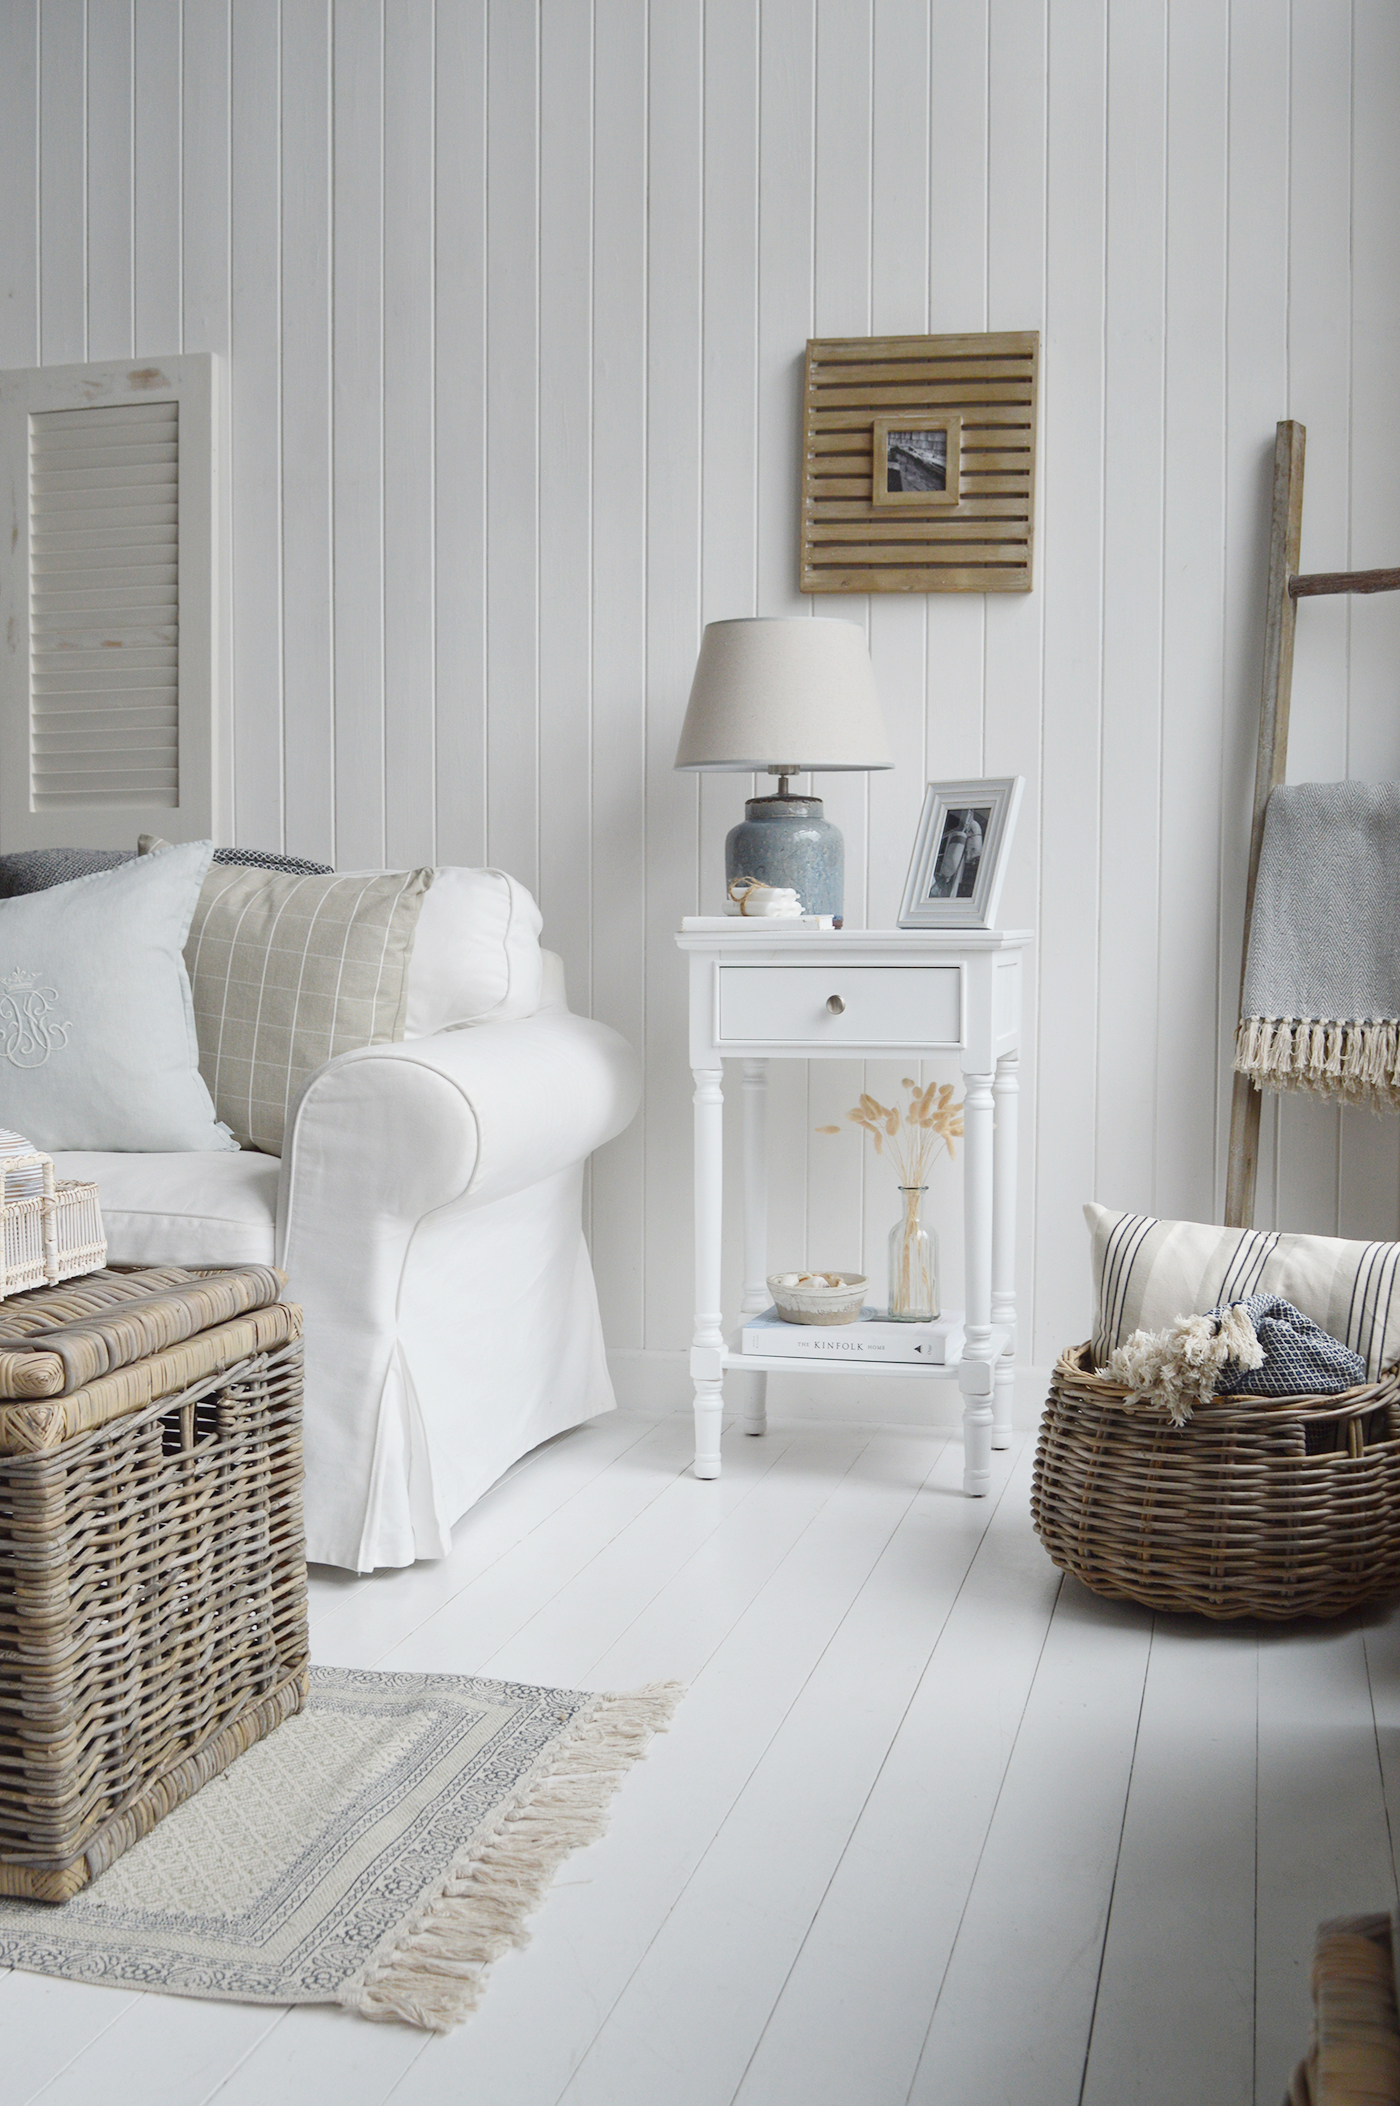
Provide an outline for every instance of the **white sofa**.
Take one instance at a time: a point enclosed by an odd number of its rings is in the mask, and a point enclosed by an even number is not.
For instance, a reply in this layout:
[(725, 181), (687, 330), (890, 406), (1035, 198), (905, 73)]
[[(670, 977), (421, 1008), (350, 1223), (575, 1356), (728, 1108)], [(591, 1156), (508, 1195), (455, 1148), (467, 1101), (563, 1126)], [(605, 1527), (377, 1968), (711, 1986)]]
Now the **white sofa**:
[[(583, 1167), (590, 1152), (627, 1126), (640, 1098), (640, 1061), (616, 1032), (567, 1010), (561, 961), (538, 948), (538, 910), (513, 884), (508, 945), (487, 930), (494, 993), (480, 1021), (338, 1055), (315, 1074), (295, 1109), (281, 1160), (258, 1152), (57, 1155), (58, 1175), (98, 1180), (111, 1261), (154, 1263), (274, 1262), (285, 1267), (306, 1320), (306, 1509), (309, 1558), (360, 1572), (445, 1555), (452, 1525), (511, 1462), (545, 1439), (613, 1406), (592, 1272), (580, 1225)], [(448, 959), (457, 977), (474, 935), (449, 917), (472, 909), (473, 887), (434, 884), (409, 969), (408, 1028), (434, 1022)]]

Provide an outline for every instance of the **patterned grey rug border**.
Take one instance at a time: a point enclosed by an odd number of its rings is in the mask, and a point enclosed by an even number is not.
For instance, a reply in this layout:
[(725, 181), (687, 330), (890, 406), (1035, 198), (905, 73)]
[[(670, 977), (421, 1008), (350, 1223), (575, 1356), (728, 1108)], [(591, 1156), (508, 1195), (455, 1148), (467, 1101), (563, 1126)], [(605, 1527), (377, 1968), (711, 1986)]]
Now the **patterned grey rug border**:
[[(402, 1826), (360, 1858), (354, 1844), (375, 1828), (383, 1799), (372, 1785), (328, 1804), (337, 1826), (295, 1848), (251, 1910), (227, 1899), (211, 1914), (202, 1908), (179, 1818), (201, 1808), (224, 1853), (227, 1815), (217, 1801), (258, 1749), (243, 1757), (82, 1894), (63, 1904), (0, 1900), (0, 1964), (71, 1980), (241, 2001), (337, 2003), (362, 2017), (448, 2031), (476, 2010), (494, 1960), (529, 1941), (526, 1925), (565, 1857), (605, 1831), (610, 1800), (655, 1733), (666, 1728), (684, 1691), (678, 1683), (658, 1683), (631, 1693), (596, 1694), (474, 1677), (312, 1667), (311, 1714), (325, 1702), (392, 1720), (423, 1706), (429, 1717), (403, 1759), (395, 1758), (390, 1782), (407, 1788), (443, 1769), (449, 1773)], [(137, 1860), (163, 1837), (177, 1870), (177, 1899)], [(291, 1720), (258, 1746), (267, 1751), (298, 1722)], [(443, 1705), (458, 1708), (457, 1729), (442, 1714)], [(511, 1746), (524, 1758), (510, 1775)]]

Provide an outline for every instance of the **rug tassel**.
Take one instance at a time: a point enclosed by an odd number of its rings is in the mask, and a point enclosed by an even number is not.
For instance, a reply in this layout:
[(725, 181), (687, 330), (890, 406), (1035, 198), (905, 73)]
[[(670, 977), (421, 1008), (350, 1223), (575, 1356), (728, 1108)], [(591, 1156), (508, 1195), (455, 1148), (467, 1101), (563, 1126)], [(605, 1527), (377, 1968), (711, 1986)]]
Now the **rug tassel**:
[(597, 1838), (606, 1827), (608, 1805), (626, 1769), (643, 1756), (653, 1735), (667, 1726), (684, 1691), (679, 1683), (657, 1683), (630, 1695), (598, 1696), (547, 1753), (548, 1766), (530, 1778), (500, 1812), (492, 1830), (457, 1861), (411, 1916), (342, 1987), (338, 2002), (372, 2020), (401, 2020), (434, 2031), (447, 2031), (471, 2014), (484, 1992), (486, 1970), (501, 1954), (528, 1942), (527, 1918), (547, 1890), (560, 1863), (574, 1849)]

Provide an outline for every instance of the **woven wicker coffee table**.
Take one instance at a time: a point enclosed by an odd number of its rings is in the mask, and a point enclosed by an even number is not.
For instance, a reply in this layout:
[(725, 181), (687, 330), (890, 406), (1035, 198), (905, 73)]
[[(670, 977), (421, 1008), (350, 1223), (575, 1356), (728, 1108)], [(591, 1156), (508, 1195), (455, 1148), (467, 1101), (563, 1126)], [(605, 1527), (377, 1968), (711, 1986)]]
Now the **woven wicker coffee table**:
[(306, 1564), (301, 1513), (301, 1310), (278, 1299), (285, 1279), (270, 1267), (247, 1267), (206, 1275), (175, 1269), (97, 1273), (0, 1304), (0, 1893), (50, 1901), (65, 1900), (246, 1748), (302, 1706), (307, 1690)]

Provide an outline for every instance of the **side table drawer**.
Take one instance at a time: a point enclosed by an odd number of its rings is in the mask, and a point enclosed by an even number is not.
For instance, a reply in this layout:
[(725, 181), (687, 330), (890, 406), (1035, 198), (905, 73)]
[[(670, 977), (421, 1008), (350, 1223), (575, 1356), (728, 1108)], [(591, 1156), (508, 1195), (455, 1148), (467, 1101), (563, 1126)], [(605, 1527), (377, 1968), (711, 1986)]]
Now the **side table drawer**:
[(719, 967), (718, 1043), (887, 1046), (893, 1049), (960, 1045), (962, 1026), (961, 966), (770, 966), (726, 965)]

